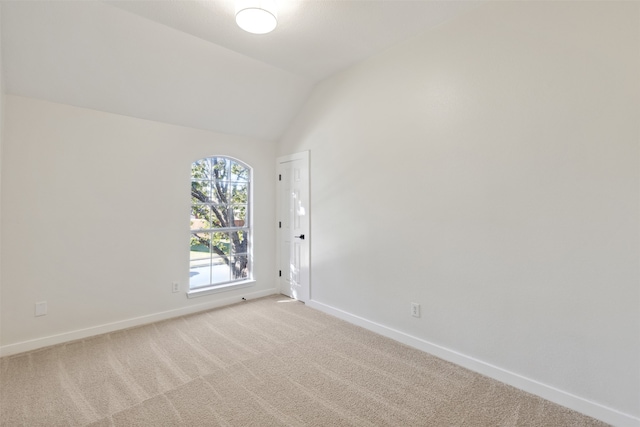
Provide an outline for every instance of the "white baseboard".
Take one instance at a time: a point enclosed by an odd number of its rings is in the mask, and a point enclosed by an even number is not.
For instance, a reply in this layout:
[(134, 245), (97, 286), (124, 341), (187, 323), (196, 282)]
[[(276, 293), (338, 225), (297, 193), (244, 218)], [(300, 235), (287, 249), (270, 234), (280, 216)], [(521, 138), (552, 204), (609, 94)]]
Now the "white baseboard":
[[(224, 306), (240, 302), (239, 297), (235, 296), (176, 309), (124, 320), (50, 336), (16, 343), (3, 346), (0, 346), (0, 357), (12, 355), (41, 348), (86, 338), (93, 336), (164, 320)], [(279, 289), (271, 289), (242, 294), (248, 300), (262, 297), (279, 293)]]
[(605, 406), (506, 370), (452, 350), (371, 321), (317, 301), (313, 300), (307, 302), (308, 306), (402, 343), (423, 351), (481, 374), (576, 411), (618, 427), (640, 427), (640, 419)]

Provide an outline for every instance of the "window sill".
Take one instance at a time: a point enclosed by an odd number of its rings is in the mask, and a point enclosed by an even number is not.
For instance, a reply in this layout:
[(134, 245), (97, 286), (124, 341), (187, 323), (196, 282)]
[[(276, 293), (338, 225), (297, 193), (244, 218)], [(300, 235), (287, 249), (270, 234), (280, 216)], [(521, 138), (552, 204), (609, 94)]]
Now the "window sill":
[(187, 298), (193, 298), (232, 290), (242, 288), (253, 286), (255, 284), (255, 280), (244, 280), (246, 281), (235, 282), (221, 285), (213, 286), (191, 290), (187, 292)]

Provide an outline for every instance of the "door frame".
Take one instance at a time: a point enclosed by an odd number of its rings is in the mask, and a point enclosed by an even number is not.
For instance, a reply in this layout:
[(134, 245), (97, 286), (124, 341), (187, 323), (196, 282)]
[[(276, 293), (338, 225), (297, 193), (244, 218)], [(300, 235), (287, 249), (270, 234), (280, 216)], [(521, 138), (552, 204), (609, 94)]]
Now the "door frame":
[(280, 226), (283, 215), (288, 215), (288, 212), (282, 212), (282, 195), (278, 185), (281, 178), (281, 168), (283, 164), (294, 161), (301, 160), (305, 166), (307, 187), (306, 189), (307, 195), (307, 230), (305, 240), (307, 244), (306, 257), (306, 263), (307, 267), (304, 272), (307, 285), (305, 291), (307, 298), (306, 302), (311, 300), (311, 208), (310, 163), (310, 151), (306, 151), (279, 157), (276, 160), (276, 171), (277, 169), (276, 184), (277, 188), (276, 195), (276, 215), (277, 219), (276, 228), (277, 241), (276, 250), (276, 258), (277, 262), (276, 269), (276, 278), (278, 285), (278, 291), (282, 292), (284, 286), (282, 278), (277, 272), (285, 273), (281, 271), (282, 261), (282, 242)]

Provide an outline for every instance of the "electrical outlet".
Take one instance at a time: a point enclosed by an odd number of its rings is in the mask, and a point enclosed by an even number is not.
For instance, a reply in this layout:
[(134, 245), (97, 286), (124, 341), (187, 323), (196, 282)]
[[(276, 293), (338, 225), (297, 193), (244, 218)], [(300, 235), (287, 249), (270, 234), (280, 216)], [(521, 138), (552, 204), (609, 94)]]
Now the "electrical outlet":
[(420, 316), (420, 304), (416, 303), (411, 303), (411, 316), (419, 318)]
[(43, 316), (47, 314), (47, 302), (45, 301), (43, 302), (39, 302), (35, 303), (35, 315), (36, 317), (41, 316)]
[(180, 290), (180, 286), (178, 282), (173, 282), (172, 285), (172, 292), (175, 293), (179, 292)]

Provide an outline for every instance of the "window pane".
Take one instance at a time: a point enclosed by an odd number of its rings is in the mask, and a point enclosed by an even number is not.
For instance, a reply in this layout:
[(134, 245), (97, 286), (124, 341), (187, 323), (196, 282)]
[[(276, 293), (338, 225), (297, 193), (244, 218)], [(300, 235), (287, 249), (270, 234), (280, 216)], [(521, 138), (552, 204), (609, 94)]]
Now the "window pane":
[(211, 158), (212, 164), (212, 180), (228, 180), (229, 172), (229, 160), (225, 158), (221, 157)]
[(231, 170), (230, 181), (242, 181), (244, 182), (249, 181), (249, 170), (243, 166), (235, 162), (231, 163)]
[(222, 283), (230, 281), (230, 270), (225, 260), (221, 257), (214, 256), (212, 259), (212, 275), (211, 284)]
[(210, 159), (206, 158), (205, 159), (201, 159), (197, 161), (192, 164), (192, 171), (191, 173), (192, 179), (199, 180), (211, 180), (211, 164)]
[(228, 256), (230, 252), (230, 241), (228, 233), (218, 232), (213, 232), (212, 235), (212, 241), (211, 239), (212, 247), (212, 254), (220, 256)]
[(229, 182), (225, 181), (215, 181), (212, 182), (210, 198), (211, 202), (215, 204), (223, 205), (227, 205), (229, 202)]
[(232, 183), (230, 186), (230, 191), (231, 203), (236, 204), (245, 204), (248, 202), (248, 198), (249, 184), (247, 183)]
[(199, 288), (197, 287), (207, 286), (211, 284), (211, 271), (210, 258), (199, 260), (190, 260), (190, 270), (189, 285), (190, 289)]
[(246, 239), (247, 235), (245, 231), (240, 230), (235, 232), (230, 233), (232, 244), (232, 255), (243, 254), (248, 253), (248, 249), (247, 245), (248, 243)]
[(192, 259), (195, 255), (199, 258), (206, 256), (210, 253), (211, 239), (211, 233), (207, 232), (202, 232), (198, 233), (191, 233), (190, 246), (191, 257)]
[(248, 278), (248, 255), (239, 255), (231, 258), (231, 269), (232, 279), (241, 279)]
[(190, 288), (192, 288), (209, 285), (211, 282), (211, 257), (209, 247), (211, 239), (210, 233), (191, 233), (190, 250), (190, 277), (189, 282)]
[(211, 208), (207, 205), (192, 205), (191, 210), (191, 230), (205, 229), (210, 228), (211, 218)]
[(231, 227), (244, 227), (248, 226), (247, 217), (246, 219), (247, 205), (236, 205), (230, 209), (232, 216)]
[(223, 205), (211, 205), (211, 216), (212, 228), (228, 227), (229, 222), (228, 217), (228, 208)]
[(191, 195), (192, 203), (206, 203), (211, 201), (211, 181), (196, 180), (192, 180), (191, 185)]

